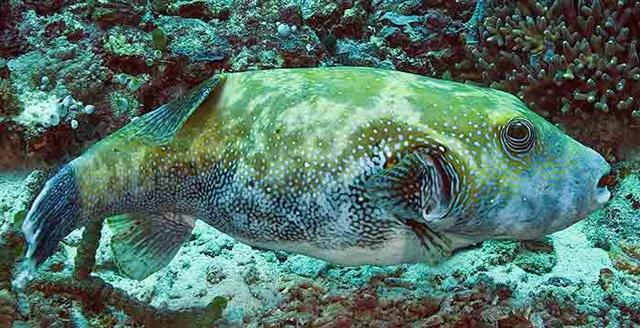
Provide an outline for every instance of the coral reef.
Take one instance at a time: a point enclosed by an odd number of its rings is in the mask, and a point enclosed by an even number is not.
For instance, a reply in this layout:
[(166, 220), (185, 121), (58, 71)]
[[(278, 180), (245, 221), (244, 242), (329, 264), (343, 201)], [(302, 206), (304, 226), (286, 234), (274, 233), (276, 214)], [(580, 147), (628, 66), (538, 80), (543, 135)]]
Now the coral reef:
[(639, 61), (640, 5), (637, 1), (571, 0), (350, 1), (106, 0), (43, 1), (15, 0), (0, 2), (0, 316), (0, 326), (22, 325), (49, 326), (56, 324), (80, 326), (269, 326), (405, 326), (411, 324), (429, 327), (640, 326), (640, 167), (633, 161), (614, 164), (613, 201), (584, 222), (539, 242), (489, 241), (460, 253), (439, 268), (420, 264), (408, 266), (344, 268), (299, 255), (253, 249), (198, 223), (191, 238), (167, 267), (143, 281), (133, 281), (119, 276), (109, 248), (110, 231), (97, 223), (66, 238), (57, 254), (41, 267), (37, 279), (21, 293), (10, 290), (11, 275), (24, 247), (19, 227), (36, 192), (42, 187), (46, 174), (37, 170), (27, 176), (9, 176), (8, 169), (55, 167), (134, 118), (161, 105), (217, 71), (334, 65), (353, 65), (381, 67), (494, 87), (516, 94), (533, 109), (613, 160), (631, 158), (640, 138), (640, 65)]
[[(611, 159), (626, 158), (632, 140), (640, 136), (638, 86), (639, 73), (637, 47), (639, 5), (631, 0), (619, 5), (610, 1), (515, 1), (455, 1), (297, 1), (293, 0), (232, 2), (216, 0), (156, 0), (146, 6), (144, 1), (115, 1), (99, 0), (41, 5), (36, 2), (11, 1), (3, 3), (0, 26), (7, 41), (0, 56), (8, 68), (0, 69), (0, 76), (15, 85), (19, 101), (1, 116), (6, 119), (25, 112), (28, 118), (4, 123), (17, 140), (2, 142), (23, 147), (13, 147), (13, 160), (2, 167), (57, 165), (132, 119), (158, 106), (219, 70), (236, 71), (271, 68), (328, 65), (360, 65), (390, 68), (448, 79), (481, 83), (520, 95), (536, 111), (562, 126), (579, 139), (597, 147)], [(95, 106), (96, 114), (60, 115), (60, 124), (45, 107), (52, 107), (68, 95), (85, 105)], [(56, 144), (61, 139), (74, 140), (68, 144)], [(12, 89), (5, 81), (0, 87)], [(31, 119), (29, 113), (42, 113)]]
[[(482, 38), (479, 46), (470, 48), (476, 65), (481, 71), (483, 84), (516, 94), (526, 101), (534, 110), (563, 125), (584, 141), (598, 145), (604, 153), (619, 159), (625, 150), (637, 144), (627, 142), (639, 137), (640, 115), (640, 66), (638, 51), (640, 4), (636, 1), (566, 0), (544, 1), (497, 1), (488, 1), (488, 12), (482, 27)], [(585, 122), (598, 122), (585, 127)], [(602, 124), (604, 119), (610, 124)]]
[[(148, 8), (142, 1), (112, 1), (100, 0), (45, 4), (17, 1), (1, 6), (13, 21), (1, 25), (21, 48), (5, 57), (21, 106), (2, 116), (11, 121), (8, 128), (22, 147), (9, 147), (15, 160), (2, 164), (6, 168), (57, 165), (136, 116), (149, 111), (219, 70), (237, 70), (343, 64), (387, 67), (439, 76), (466, 54), (458, 34), (475, 8), (473, 0), (454, 3), (435, 1), (428, 5), (417, 2), (400, 5), (389, 2), (373, 3), (369, 1), (317, 2), (285, 1), (247, 2), (171, 0), (153, 1)], [(87, 114), (72, 108), (63, 115), (56, 113), (55, 106), (69, 95), (79, 102), (78, 109), (85, 105), (95, 106), (95, 114)], [(59, 140), (72, 140), (63, 145)]]

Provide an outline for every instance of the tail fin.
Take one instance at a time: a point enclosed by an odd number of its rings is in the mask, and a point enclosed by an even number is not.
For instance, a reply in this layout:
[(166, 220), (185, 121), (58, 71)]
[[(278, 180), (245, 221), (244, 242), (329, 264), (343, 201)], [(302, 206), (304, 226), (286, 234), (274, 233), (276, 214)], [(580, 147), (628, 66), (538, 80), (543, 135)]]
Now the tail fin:
[(73, 169), (70, 165), (66, 165), (53, 177), (49, 180), (32, 205), (27, 215), (22, 227), (27, 243), (26, 260), (34, 263), (37, 267), (56, 251), (58, 243), (78, 226), (81, 201)]

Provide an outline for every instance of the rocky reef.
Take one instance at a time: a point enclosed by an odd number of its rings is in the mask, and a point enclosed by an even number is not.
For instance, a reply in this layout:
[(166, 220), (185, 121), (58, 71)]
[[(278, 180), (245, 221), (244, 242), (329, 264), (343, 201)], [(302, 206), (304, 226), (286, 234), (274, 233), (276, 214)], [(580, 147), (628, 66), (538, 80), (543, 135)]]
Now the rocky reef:
[[(640, 34), (640, 3), (636, 1), (584, 0), (459, 0), (343, 0), (339, 1), (255, 0), (75, 0), (53, 1), (12, 0), (0, 2), (0, 196), (0, 326), (110, 326), (164, 326), (335, 327), (390, 326), (458, 327), (475, 326), (522, 327), (562, 326), (629, 327), (640, 324), (640, 176), (640, 65), (638, 57)], [(603, 209), (577, 225), (539, 242), (488, 242), (460, 253), (438, 268), (420, 264), (383, 267), (342, 268), (302, 256), (252, 249), (204, 225), (198, 224), (192, 237), (168, 267), (140, 282), (121, 277), (110, 254), (108, 228), (90, 227), (69, 236), (56, 254), (40, 269), (39, 278), (19, 293), (11, 289), (10, 280), (24, 243), (19, 227), (33, 198), (52, 170), (124, 124), (170, 100), (215, 72), (326, 65), (355, 65), (388, 68), (501, 89), (519, 96), (533, 109), (581, 141), (601, 151), (614, 165), (613, 200)]]
[(518, 95), (540, 114), (561, 125), (580, 140), (596, 146), (611, 159), (625, 159), (633, 145), (627, 144), (639, 136), (640, 114), (638, 47), (640, 5), (633, 1), (442, 1), (264, 1), (180, 0), (134, 1), (56, 1), (48, 6), (35, 1), (12, 0), (0, 3), (0, 32), (0, 132), (0, 147), (7, 155), (0, 162), (2, 168), (55, 166), (139, 115), (149, 111), (217, 71), (239, 71), (253, 69), (330, 65), (354, 65), (382, 67), (495, 87)]

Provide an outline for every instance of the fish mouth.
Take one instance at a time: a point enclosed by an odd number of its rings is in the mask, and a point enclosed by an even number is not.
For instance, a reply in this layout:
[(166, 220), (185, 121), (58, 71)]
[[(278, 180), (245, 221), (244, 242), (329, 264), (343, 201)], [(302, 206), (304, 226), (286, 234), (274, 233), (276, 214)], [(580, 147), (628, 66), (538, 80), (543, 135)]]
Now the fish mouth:
[(603, 205), (609, 201), (611, 194), (609, 190), (605, 187), (598, 187), (596, 190), (595, 198), (598, 205)]
[(611, 170), (608, 166), (605, 172), (597, 182), (595, 186), (595, 199), (597, 204), (601, 206), (608, 202), (611, 196), (611, 192), (609, 191), (608, 187), (613, 185), (615, 183), (616, 179), (615, 175), (611, 174)]

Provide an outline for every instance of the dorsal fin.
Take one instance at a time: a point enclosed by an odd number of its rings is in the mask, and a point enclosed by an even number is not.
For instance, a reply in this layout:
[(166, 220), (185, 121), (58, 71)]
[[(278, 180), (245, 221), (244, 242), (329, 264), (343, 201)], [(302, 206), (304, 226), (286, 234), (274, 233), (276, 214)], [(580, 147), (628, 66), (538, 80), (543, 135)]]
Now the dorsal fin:
[(222, 74), (218, 74), (206, 80), (190, 91), (176, 99), (159, 107), (127, 125), (122, 130), (123, 135), (130, 137), (139, 137), (156, 144), (165, 144), (170, 141), (189, 118), (195, 111), (211, 94), (215, 90), (223, 83), (226, 77)]

